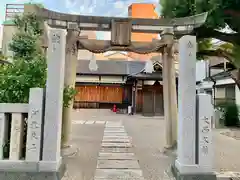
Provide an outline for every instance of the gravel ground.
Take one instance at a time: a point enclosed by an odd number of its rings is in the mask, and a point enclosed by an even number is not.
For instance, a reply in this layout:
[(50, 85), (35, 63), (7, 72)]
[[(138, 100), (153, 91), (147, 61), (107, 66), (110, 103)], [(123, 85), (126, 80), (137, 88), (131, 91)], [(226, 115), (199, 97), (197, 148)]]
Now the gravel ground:
[[(174, 158), (166, 156), (162, 153), (165, 142), (165, 124), (162, 117), (146, 118), (139, 115), (131, 116), (111, 113), (110, 110), (92, 110), (82, 109), (79, 111), (74, 111), (73, 116), (73, 120), (96, 121), (122, 121), (127, 131), (128, 135), (132, 137), (132, 142), (134, 146), (134, 152), (139, 162), (140, 167), (143, 171), (143, 175), (146, 180), (158, 180), (162, 179), (165, 170), (168, 169)], [(79, 177), (76, 180), (91, 180), (92, 180), (96, 168), (98, 152), (99, 152), (104, 129), (104, 124), (90, 124), (92, 125), (83, 124), (73, 125), (73, 144), (80, 148), (79, 153), (73, 157), (67, 158), (68, 164), (68, 174)], [(214, 130), (213, 133), (214, 155), (214, 169), (219, 172), (224, 171), (240, 171), (240, 162), (238, 158), (240, 147), (240, 141), (222, 134), (223, 130)], [(67, 178), (70, 180), (75, 180), (74, 178)]]
[(222, 134), (225, 130), (217, 129), (213, 131), (214, 156), (214, 166), (215, 170), (219, 172), (224, 171), (231, 171), (240, 172), (240, 162), (238, 158), (240, 150), (240, 141)]
[(222, 130), (223, 132), (220, 133), (223, 135), (227, 135), (225, 136), (231, 137), (237, 140), (240, 140), (240, 128), (230, 129), (227, 128)]
[(77, 149), (77, 153), (72, 156), (65, 158), (67, 163), (67, 171), (65, 176), (62, 180), (93, 180), (97, 163), (98, 153), (99, 152), (103, 134), (104, 125), (74, 125), (73, 128), (72, 138), (72, 142), (73, 148)]
[(164, 176), (164, 171), (169, 168), (171, 163), (173, 162), (173, 158), (167, 156), (162, 153), (164, 148), (165, 141), (164, 137), (164, 121), (162, 117), (152, 119), (150, 118), (139, 118), (133, 116), (124, 120), (124, 124), (127, 131), (130, 136), (132, 136), (132, 141), (134, 145), (135, 153), (139, 161), (140, 166), (143, 172), (143, 176), (148, 180), (162, 180)]

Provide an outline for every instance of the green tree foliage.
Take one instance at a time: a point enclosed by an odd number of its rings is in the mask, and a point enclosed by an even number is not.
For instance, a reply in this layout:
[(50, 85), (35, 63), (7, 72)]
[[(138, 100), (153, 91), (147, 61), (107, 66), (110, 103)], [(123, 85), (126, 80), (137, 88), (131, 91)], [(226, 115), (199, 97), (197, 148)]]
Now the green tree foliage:
[(4, 70), (0, 72), (0, 102), (10, 103), (26, 103), (28, 102), (29, 94), (29, 89), (33, 87), (44, 87), (46, 82), (46, 62), (44, 58), (40, 56), (41, 57), (36, 57), (30, 61), (27, 62), (23, 59), (14, 60), (14, 63), (11, 65), (4, 66)]
[(63, 97), (63, 106), (65, 107), (69, 107), (71, 103), (71, 101), (75, 96), (77, 93), (77, 91), (73, 88), (69, 86), (67, 86), (64, 88)]
[(43, 32), (39, 25), (44, 22), (39, 19), (33, 14), (29, 14), (21, 16), (17, 16), (14, 21), (16, 26), (18, 30), (13, 37), (12, 41), (9, 46), (10, 49), (13, 53), (13, 60), (12, 65), (4, 65), (0, 72), (0, 102), (10, 103), (24, 103), (28, 102), (29, 94), (29, 89), (33, 87), (44, 87), (46, 83), (46, 70), (47, 66), (45, 57), (41, 50), (40, 43), (39, 45), (38, 40)]
[[(169, 18), (180, 17), (184, 17), (197, 14), (199, 13), (208, 12), (208, 17), (206, 23), (201, 27), (195, 29), (192, 34), (196, 35), (198, 42), (198, 58), (202, 59), (211, 56), (223, 57), (225, 58), (235, 65), (238, 70), (238, 74), (236, 75), (232, 74), (232, 77), (240, 88), (240, 70), (239, 72), (240, 64), (240, 20), (239, 22), (240, 14), (240, 0), (176, 0), (159, 0), (162, 7), (162, 16)], [(226, 43), (217, 47), (212, 43), (212, 39), (216, 39)], [(232, 31), (221, 31), (228, 26)]]
[(26, 14), (28, 15), (20, 16), (16, 16), (14, 20), (14, 22), (18, 30), (18, 31), (14, 36), (9, 46), (9, 49), (14, 52), (14, 58), (16, 59), (20, 58), (27, 60), (32, 60), (32, 57), (39, 56), (39, 55), (43, 56), (39, 42), (40, 37), (43, 33), (43, 20), (39, 18), (33, 14)]
[(227, 102), (223, 102), (217, 105), (218, 109), (223, 113), (223, 115), (220, 119), (220, 121), (224, 126), (233, 127), (239, 126), (239, 111), (236, 103), (231, 101), (225, 101)]
[[(44, 88), (46, 84), (46, 78), (47, 64), (45, 56), (43, 53), (40, 42), (41, 36), (43, 33), (43, 20), (39, 18), (33, 14), (25, 14), (21, 16), (17, 16), (14, 20), (14, 22), (18, 30), (13, 37), (12, 41), (9, 46), (10, 49), (13, 53), (13, 60), (12, 65), (6, 65), (0, 66), (0, 102), (9, 103), (27, 103), (29, 98), (29, 89), (35, 87), (39, 87)], [(74, 98), (75, 94), (74, 88), (66, 87), (64, 90), (64, 107), (69, 106), (69, 102)]]
[(230, 127), (234, 127), (239, 125), (239, 119), (238, 108), (236, 104), (234, 103), (231, 103), (227, 104), (225, 108), (224, 119), (224, 125)]
[[(217, 29), (225, 28), (227, 24), (230, 28), (238, 33), (240, 29), (240, 22), (237, 20), (240, 16), (240, 1), (234, 0), (174, 0), (170, 1), (166, 0), (159, 0), (162, 7), (162, 15), (167, 18), (180, 17), (184, 17), (204, 12), (209, 12), (206, 24), (201, 28), (197, 29), (196, 32), (200, 32), (200, 30), (211, 30), (211, 33), (208, 32), (204, 37), (208, 37), (220, 39), (228, 42), (227, 39), (230, 41), (235, 41), (232, 36), (227, 33), (219, 33), (218, 35)], [(223, 36), (224, 34), (226, 39), (223, 40)]]

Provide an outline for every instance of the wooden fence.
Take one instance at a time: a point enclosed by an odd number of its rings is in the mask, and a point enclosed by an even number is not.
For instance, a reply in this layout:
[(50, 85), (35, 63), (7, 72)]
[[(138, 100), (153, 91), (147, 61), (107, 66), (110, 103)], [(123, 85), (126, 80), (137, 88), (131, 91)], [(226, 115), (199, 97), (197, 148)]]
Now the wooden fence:
[(75, 101), (78, 102), (87, 102), (106, 103), (122, 103), (123, 89), (122, 87), (101, 86), (100, 86), (77, 86), (76, 89), (78, 93), (77, 94), (75, 97)]

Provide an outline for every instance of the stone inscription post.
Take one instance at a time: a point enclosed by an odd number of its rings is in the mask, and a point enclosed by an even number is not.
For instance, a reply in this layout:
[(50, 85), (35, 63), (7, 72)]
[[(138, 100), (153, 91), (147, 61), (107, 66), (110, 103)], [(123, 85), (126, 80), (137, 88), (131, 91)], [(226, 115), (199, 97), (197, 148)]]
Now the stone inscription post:
[(195, 165), (195, 143), (196, 137), (195, 133), (196, 129), (196, 36), (187, 36), (182, 37), (179, 41), (179, 63), (178, 96), (178, 116), (179, 121), (178, 126), (178, 146), (177, 151), (178, 157), (176, 161), (176, 166), (180, 172), (184, 171), (185, 167)]
[(178, 135), (178, 140), (177, 159), (175, 162), (175, 166), (177, 170), (175, 174), (177, 175), (176, 179), (183, 179), (181, 180), (190, 179), (211, 179), (215, 180), (217, 176), (213, 173), (212, 166), (212, 152), (211, 121), (213, 110), (210, 95), (204, 94), (200, 94), (196, 95), (196, 37), (192, 36), (183, 36), (179, 41), (179, 83), (178, 94), (179, 112)]
[(211, 172), (213, 171), (212, 167), (213, 159), (212, 137), (211, 120), (213, 116), (213, 106), (211, 100), (211, 95), (202, 93), (197, 95), (198, 105), (198, 117), (199, 132), (198, 130), (199, 135), (198, 140), (199, 140), (198, 147), (198, 162), (201, 169), (206, 172)]
[(41, 88), (32, 88), (30, 89), (29, 106), (28, 119), (27, 134), (26, 153), (26, 161), (38, 162), (40, 160), (41, 148), (42, 125), (43, 115), (43, 98), (44, 90)]
[(58, 162), (61, 160), (60, 154), (61, 140), (62, 116), (63, 99), (64, 77), (65, 58), (66, 34), (67, 34), (66, 30), (60, 29), (53, 29), (51, 28), (48, 35), (49, 43), (47, 54), (48, 62), (47, 76), (46, 91), (45, 111), (44, 128), (43, 154), (43, 161), (47, 161)]

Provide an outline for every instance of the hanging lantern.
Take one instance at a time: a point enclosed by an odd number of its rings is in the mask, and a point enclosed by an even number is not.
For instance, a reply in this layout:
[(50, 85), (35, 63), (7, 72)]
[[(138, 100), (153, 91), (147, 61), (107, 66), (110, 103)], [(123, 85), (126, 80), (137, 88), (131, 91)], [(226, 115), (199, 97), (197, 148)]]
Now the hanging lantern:
[(98, 66), (94, 55), (92, 52), (92, 57), (89, 63), (89, 67), (90, 71), (97, 71), (98, 70)]

